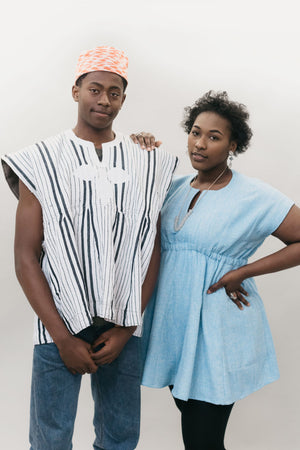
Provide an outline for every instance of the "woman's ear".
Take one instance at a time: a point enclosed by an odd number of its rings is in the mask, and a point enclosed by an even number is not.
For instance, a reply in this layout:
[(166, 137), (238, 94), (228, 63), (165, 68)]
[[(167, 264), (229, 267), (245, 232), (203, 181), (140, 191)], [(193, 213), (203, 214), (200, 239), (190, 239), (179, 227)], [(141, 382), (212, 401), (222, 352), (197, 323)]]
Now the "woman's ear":
[(235, 141), (231, 141), (229, 148), (229, 151), (232, 151), (234, 154), (237, 148), (237, 143)]

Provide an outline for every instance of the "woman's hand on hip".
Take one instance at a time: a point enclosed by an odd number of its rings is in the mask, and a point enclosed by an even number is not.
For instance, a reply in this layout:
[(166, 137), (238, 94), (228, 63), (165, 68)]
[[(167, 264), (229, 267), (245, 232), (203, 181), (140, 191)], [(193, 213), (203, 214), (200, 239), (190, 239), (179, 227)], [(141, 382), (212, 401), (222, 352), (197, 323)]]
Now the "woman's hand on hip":
[(236, 304), (239, 309), (243, 310), (243, 305), (250, 306), (250, 304), (246, 298), (244, 297), (249, 295), (245, 290), (242, 285), (244, 278), (241, 273), (240, 269), (236, 269), (229, 272), (225, 274), (222, 278), (212, 285), (209, 288), (207, 292), (209, 294), (213, 293), (222, 288), (224, 288), (229, 298)]

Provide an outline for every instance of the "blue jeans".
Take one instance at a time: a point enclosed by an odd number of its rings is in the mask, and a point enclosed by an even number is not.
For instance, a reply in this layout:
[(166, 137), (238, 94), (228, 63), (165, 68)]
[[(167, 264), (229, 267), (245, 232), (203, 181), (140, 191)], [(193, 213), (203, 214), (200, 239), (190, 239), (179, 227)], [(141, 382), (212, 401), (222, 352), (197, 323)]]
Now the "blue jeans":
[[(132, 336), (117, 359), (108, 365), (99, 366), (97, 372), (91, 375), (91, 384), (94, 403), (94, 424), (95, 434), (94, 449), (117, 450), (132, 450), (136, 448), (139, 436), (140, 420), (140, 393), (141, 371), (140, 345), (139, 338)], [(72, 375), (61, 360), (56, 344), (48, 344), (36, 345), (34, 349), (31, 396), (30, 425), (30, 438), (31, 450), (72, 450), (72, 438), (81, 381), (81, 374)]]

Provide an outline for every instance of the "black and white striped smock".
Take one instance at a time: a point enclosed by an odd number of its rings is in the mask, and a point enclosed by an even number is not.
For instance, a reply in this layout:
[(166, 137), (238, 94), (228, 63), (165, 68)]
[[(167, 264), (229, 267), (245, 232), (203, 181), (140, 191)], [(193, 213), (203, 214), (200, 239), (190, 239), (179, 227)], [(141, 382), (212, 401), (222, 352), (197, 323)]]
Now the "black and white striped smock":
[[(18, 179), (20, 178), (38, 199), (42, 207), (44, 232), (43, 253), (41, 257), (41, 266), (52, 292), (57, 309), (71, 333), (77, 333), (91, 324), (93, 316), (99, 316), (118, 324), (128, 326), (141, 324), (141, 287), (150, 261), (156, 230), (156, 222), (177, 163), (176, 158), (162, 150), (147, 152), (132, 142), (129, 136), (117, 134), (114, 141), (103, 144), (103, 156), (101, 162), (92, 143), (78, 138), (70, 129), (56, 136), (1, 158), (7, 181), (18, 198)], [(37, 317), (33, 343), (40, 344), (52, 342), (51, 336)]]

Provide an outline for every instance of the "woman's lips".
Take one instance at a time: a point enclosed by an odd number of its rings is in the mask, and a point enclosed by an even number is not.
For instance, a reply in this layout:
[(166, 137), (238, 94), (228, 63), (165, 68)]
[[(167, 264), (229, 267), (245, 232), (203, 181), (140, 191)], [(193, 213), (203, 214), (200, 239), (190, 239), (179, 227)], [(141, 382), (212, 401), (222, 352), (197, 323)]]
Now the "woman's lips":
[(193, 159), (193, 160), (198, 162), (203, 161), (207, 159), (207, 156), (203, 155), (199, 153), (195, 153), (195, 152), (191, 154)]

